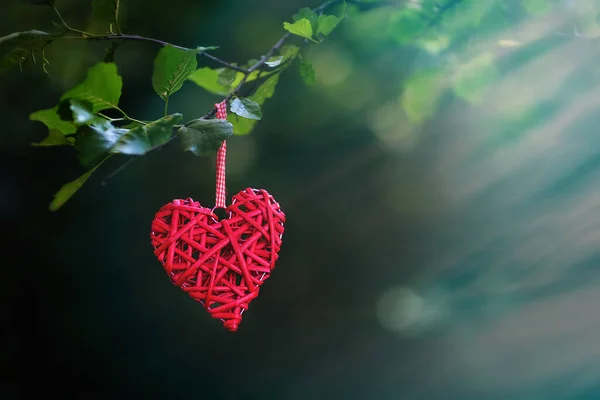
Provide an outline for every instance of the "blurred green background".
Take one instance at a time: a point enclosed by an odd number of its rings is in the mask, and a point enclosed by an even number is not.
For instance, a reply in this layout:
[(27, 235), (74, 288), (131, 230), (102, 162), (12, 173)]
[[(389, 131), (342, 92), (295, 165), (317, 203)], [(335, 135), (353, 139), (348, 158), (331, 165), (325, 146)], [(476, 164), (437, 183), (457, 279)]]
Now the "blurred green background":
[[(283, 74), (274, 97), (264, 105), (264, 116), (251, 135), (233, 137), (228, 143), (228, 189), (231, 194), (249, 186), (268, 189), (281, 204), (288, 217), (278, 266), (246, 313), (238, 333), (232, 334), (168, 281), (149, 244), (149, 226), (155, 212), (171, 199), (190, 196), (208, 206), (214, 199), (214, 158), (198, 158), (172, 145), (137, 160), (102, 186), (102, 180), (127, 159), (119, 156), (107, 162), (63, 208), (54, 214), (46, 208), (59, 187), (84, 172), (71, 148), (29, 146), (45, 137), (46, 127), (27, 118), (31, 112), (55, 106), (61, 94), (84, 79), (88, 67), (102, 59), (107, 42), (54, 42), (47, 51), (49, 77), (31, 63), (0, 75), (0, 115), (4, 128), (0, 140), (0, 210), (4, 234), (2, 294), (3, 341), (1, 399), (27, 398), (35, 390), (65, 399), (137, 398), (180, 399), (597, 399), (600, 395), (600, 274), (600, 192), (599, 85), (600, 2), (591, 0), (432, 1), (406, 0), (381, 7), (371, 2), (348, 8), (349, 18), (322, 44), (304, 46), (301, 54), (315, 65), (317, 84), (306, 87), (294, 65)], [(284, 34), (282, 26), (301, 7), (320, 4), (298, 0), (212, 1), (173, 0), (166, 2), (122, 0), (122, 30), (190, 47), (218, 45), (216, 56), (238, 64), (262, 55)], [(121, 108), (141, 120), (161, 117), (163, 104), (150, 85), (156, 45), (128, 42), (118, 49), (116, 60), (124, 82)], [(27, 6), (11, 0), (2, 3), (0, 35), (31, 29), (49, 30), (55, 17), (50, 8)], [(188, 119), (204, 115), (219, 98), (188, 82), (170, 101), (170, 108)], [(56, 4), (72, 27), (89, 27), (90, 1), (56, 0)], [(217, 66), (200, 57), (200, 66)]]

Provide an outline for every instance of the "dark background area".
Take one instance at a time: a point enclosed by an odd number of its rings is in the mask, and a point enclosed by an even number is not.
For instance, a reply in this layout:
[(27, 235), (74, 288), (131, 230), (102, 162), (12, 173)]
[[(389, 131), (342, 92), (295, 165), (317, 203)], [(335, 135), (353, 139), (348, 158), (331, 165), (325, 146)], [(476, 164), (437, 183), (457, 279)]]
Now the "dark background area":
[[(375, 238), (382, 234), (401, 235), (408, 227), (391, 227), (369, 178), (384, 166), (386, 157), (363, 127), (315, 97), (292, 70), (285, 73), (276, 96), (265, 106), (266, 117), (250, 140), (230, 141), (229, 164), (249, 145), (254, 162), (228, 179), (230, 194), (249, 186), (266, 187), (283, 206), (288, 218), (284, 245), (277, 271), (251, 306), (238, 333), (231, 334), (179, 290), (170, 284), (149, 245), (149, 224), (155, 211), (173, 198), (191, 196), (209, 205), (214, 199), (214, 161), (181, 153), (176, 144), (139, 160), (101, 187), (101, 179), (125, 160), (112, 160), (58, 213), (50, 213), (46, 207), (58, 187), (84, 172), (71, 149), (30, 147), (28, 143), (42, 139), (46, 128), (28, 120), (29, 112), (54, 105), (63, 85), (76, 84), (105, 48), (105, 43), (59, 44), (73, 47), (74, 56), (65, 51), (57, 56), (77, 58), (65, 61), (49, 53), (51, 79), (29, 65), (22, 75), (15, 69), (2, 77), (3, 116), (7, 129), (2, 138), (2, 205), (7, 253), (2, 306), (6, 326), (3, 398), (19, 398), (39, 392), (64, 398), (208, 398), (213, 399), (335, 397), (358, 396), (357, 386), (348, 384), (344, 368), (368, 342), (377, 341), (380, 351), (398, 340), (378, 327), (370, 306), (382, 282), (369, 276), (378, 273), (374, 261), (398, 252)], [(128, 0), (124, 30), (184, 45), (220, 45), (219, 57), (238, 62), (263, 54), (283, 33), (279, 25), (305, 3), (175, 2), (166, 7)], [(145, 43), (125, 43), (116, 56), (124, 82), (122, 108), (143, 119), (160, 112), (160, 99), (153, 94), (150, 79), (156, 46)], [(1, 23), (7, 31), (49, 27), (53, 16), (50, 9), (15, 4)], [(170, 108), (188, 115), (203, 115), (218, 99), (189, 84), (172, 102)], [(89, 8), (87, 2), (57, 2), (69, 23), (80, 27)], [(373, 371), (367, 362), (351, 373), (368, 380)], [(372, 393), (362, 384), (364, 395)], [(402, 257), (414, 252), (406, 248)]]
[[(56, 396), (63, 399), (136, 398), (179, 399), (593, 399), (599, 363), (597, 293), (598, 195), (597, 80), (594, 42), (551, 40), (548, 46), (495, 80), (494, 92), (479, 108), (451, 97), (418, 133), (418, 144), (403, 140), (414, 130), (401, 131), (409, 123), (399, 121), (388, 128), (400, 139), (387, 141), (372, 132), (384, 106), (396, 100), (411, 69), (438, 62), (411, 49), (368, 38), (369, 31), (357, 16), (317, 49), (304, 50), (321, 78), (313, 88), (303, 84), (295, 67), (284, 72), (274, 97), (265, 104), (263, 118), (252, 135), (229, 140), (227, 185), (230, 195), (249, 186), (265, 188), (280, 202), (287, 216), (283, 246), (276, 269), (248, 310), (237, 334), (229, 333), (167, 279), (149, 244), (149, 227), (155, 211), (174, 198), (191, 197), (209, 206), (214, 200), (214, 158), (197, 158), (174, 145), (140, 158), (102, 185), (102, 180), (127, 159), (113, 156), (59, 212), (48, 212), (48, 204), (59, 187), (84, 172), (71, 148), (29, 146), (46, 135), (46, 127), (27, 118), (32, 111), (54, 106), (63, 91), (83, 80), (87, 69), (101, 58), (107, 43), (56, 42), (48, 51), (50, 78), (33, 65), (1, 75), (0, 208), (3, 229), (2, 327), (0, 398), (9, 399)], [(284, 33), (281, 26), (299, 7), (318, 5), (299, 1), (212, 1), (173, 0), (167, 3), (124, 0), (122, 30), (191, 47), (218, 45), (217, 57), (239, 63), (261, 55)], [(158, 47), (148, 43), (126, 43), (118, 49), (116, 61), (124, 82), (121, 108), (142, 119), (160, 116), (163, 105), (151, 87), (152, 62)], [(53, 10), (7, 1), (0, 14), (1, 35), (20, 30), (52, 28)], [(187, 82), (169, 106), (190, 118), (205, 114), (220, 99)], [(517, 104), (528, 92), (539, 99), (538, 113), (511, 120), (495, 114), (502, 104)], [(89, 1), (56, 1), (72, 26), (86, 27)], [(388, 293), (388, 311), (377, 311), (384, 293)], [(540, 61), (535, 74), (526, 74), (528, 62)], [(509, 145), (499, 138), (503, 132), (510, 136)], [(216, 66), (199, 58), (200, 65)]]

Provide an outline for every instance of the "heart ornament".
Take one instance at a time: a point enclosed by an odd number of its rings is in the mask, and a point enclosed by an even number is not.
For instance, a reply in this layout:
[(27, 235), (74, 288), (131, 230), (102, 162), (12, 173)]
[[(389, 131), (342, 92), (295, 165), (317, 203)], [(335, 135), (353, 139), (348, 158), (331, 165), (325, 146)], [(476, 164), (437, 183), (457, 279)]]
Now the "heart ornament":
[(151, 226), (151, 241), (155, 255), (161, 263), (172, 282), (205, 307), (212, 317), (220, 319), (229, 331), (235, 332), (242, 320), (242, 315), (252, 300), (258, 296), (260, 286), (269, 278), (277, 260), (284, 230), (285, 216), (279, 205), (267, 191), (248, 188), (233, 196), (231, 204), (226, 207), (227, 218), (220, 220), (213, 210), (202, 206), (192, 199), (174, 200), (162, 207), (156, 214)]

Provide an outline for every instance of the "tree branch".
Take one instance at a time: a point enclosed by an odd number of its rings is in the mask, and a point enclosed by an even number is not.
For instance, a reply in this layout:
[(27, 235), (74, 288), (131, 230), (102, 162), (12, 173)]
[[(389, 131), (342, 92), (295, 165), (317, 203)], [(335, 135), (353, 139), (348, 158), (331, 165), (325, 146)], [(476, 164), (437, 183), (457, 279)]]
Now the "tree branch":
[[(246, 70), (226, 62), (202, 52), (203, 55), (231, 69), (244, 73), (244, 76), (238, 84), (221, 102), (225, 101), (227, 103), (239, 92), (246, 82), (251, 73), (260, 69), (286, 42), (292, 35), (290, 32), (286, 32), (258, 61)], [(98, 35), (86, 37), (73, 37), (78, 39), (95, 40), (116, 40), (120, 39), (146, 41), (157, 43), (164, 46), (169, 45), (184, 50), (193, 50), (188, 48), (168, 43), (161, 40), (135, 35), (105, 35), (99, 36)], [(330, 0), (311, 10), (315, 12), (319, 13), (336, 4), (344, 2), (344, 0)], [(103, 180), (102, 184), (105, 185), (107, 180), (113, 177), (133, 162), (138, 157), (134, 156)], [(147, 153), (159, 150), (167, 146), (177, 138), (176, 130), (168, 141), (149, 150)], [(214, 107), (199, 119), (209, 119), (215, 116), (216, 110)], [(346, 4), (355, 2), (346, 0)]]
[(241, 72), (245, 74), (249, 72), (243, 68), (233, 64), (224, 61), (208, 53), (204, 52), (200, 52), (199, 54), (222, 65), (227, 68), (235, 70)]
[[(290, 32), (285, 33), (256, 63), (249, 67), (244, 76), (239, 83), (222, 101), (228, 102), (236, 95), (246, 82), (251, 73), (261, 68), (286, 42), (292, 35)], [(341, 3), (345, 0), (330, 0), (313, 9), (314, 12), (320, 12), (331, 6)], [(216, 111), (214, 108), (199, 119), (205, 119), (212, 118), (216, 113)], [(164, 145), (158, 146), (163, 148)], [(173, 136), (170, 140), (174, 140)], [(149, 151), (155, 150), (153, 149)]]
[[(56, 39), (68, 39), (91, 40), (99, 40), (134, 41), (143, 41), (155, 43), (164, 46), (171, 46), (178, 49), (188, 51), (195, 51), (198, 49), (193, 49), (173, 44), (162, 40), (138, 35), (128, 34), (122, 34), (117, 20), (117, 26), (118, 34), (102, 35), (94, 34), (73, 28), (69, 25), (66, 22), (54, 4), (50, 3), (51, 7), (52, 7), (64, 28), (69, 32), (76, 33), (81, 36), (60, 36)], [(247, 74), (248, 73), (245, 69), (220, 59), (203, 51), (197, 53), (220, 64), (227, 68)]]

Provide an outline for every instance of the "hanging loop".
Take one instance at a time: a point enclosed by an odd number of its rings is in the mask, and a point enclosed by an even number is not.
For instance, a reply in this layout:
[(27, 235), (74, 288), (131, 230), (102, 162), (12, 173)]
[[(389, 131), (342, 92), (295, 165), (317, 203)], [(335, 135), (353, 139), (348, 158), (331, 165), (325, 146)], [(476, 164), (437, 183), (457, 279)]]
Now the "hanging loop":
[[(226, 141), (224, 140), (218, 150), (216, 160), (216, 190), (215, 207), (213, 210), (220, 208), (226, 208)], [(216, 118), (221, 119), (227, 119), (227, 102), (223, 100), (223, 102), (215, 104), (216, 112)]]

